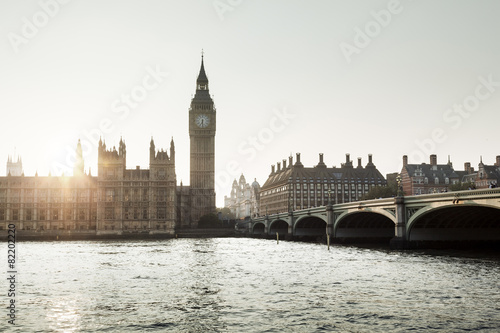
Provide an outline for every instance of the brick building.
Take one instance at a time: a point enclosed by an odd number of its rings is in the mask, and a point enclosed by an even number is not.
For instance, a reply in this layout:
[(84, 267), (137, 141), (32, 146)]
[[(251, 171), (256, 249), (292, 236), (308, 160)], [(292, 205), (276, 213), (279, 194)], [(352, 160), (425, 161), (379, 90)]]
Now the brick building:
[(270, 175), (260, 190), (260, 209), (261, 215), (288, 211), (289, 209), (296, 210), (325, 205), (328, 203), (329, 192), (333, 204), (357, 201), (373, 187), (386, 185), (386, 180), (373, 164), (371, 155), (368, 156), (368, 162), (366, 166), (362, 166), (361, 158), (358, 158), (358, 165), (354, 167), (349, 154), (346, 154), (346, 161), (339, 167), (327, 167), (323, 160), (323, 154), (319, 154), (319, 163), (313, 167), (304, 167), (300, 160), (300, 153), (297, 153), (295, 164), (291, 155), (288, 160), (284, 160), (272, 166)]

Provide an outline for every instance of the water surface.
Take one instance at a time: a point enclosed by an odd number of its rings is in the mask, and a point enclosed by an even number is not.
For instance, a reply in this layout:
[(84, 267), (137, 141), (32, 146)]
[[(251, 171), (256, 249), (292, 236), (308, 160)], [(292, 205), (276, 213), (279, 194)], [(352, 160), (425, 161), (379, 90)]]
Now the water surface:
[[(452, 332), (471, 331), (500, 332), (500, 264), (498, 260), (456, 255), (452, 256), (431, 254), (424, 252), (400, 252), (352, 247), (334, 246), (329, 252), (325, 245), (306, 243), (237, 238), (215, 239), (178, 239), (155, 241), (114, 241), (30, 242), (18, 243), (18, 308), (16, 329), (12, 330), (6, 319), (0, 323), (0, 329), (16, 332), (280, 332), (313, 332), (320, 331), (357, 332), (405, 332), (411, 330), (418, 332), (447, 331)], [(6, 261), (6, 247), (2, 257)]]

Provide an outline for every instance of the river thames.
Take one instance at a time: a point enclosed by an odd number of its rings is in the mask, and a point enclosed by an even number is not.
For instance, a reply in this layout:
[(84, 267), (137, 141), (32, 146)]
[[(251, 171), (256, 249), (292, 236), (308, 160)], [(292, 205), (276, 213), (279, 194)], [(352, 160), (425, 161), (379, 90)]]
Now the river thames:
[[(15, 327), (7, 323), (7, 304), (4, 300), (4, 319), (0, 326), (0, 331), (19, 332), (320, 332), (431, 332), (435, 331), (454, 332), (469, 331), (500, 332), (500, 260), (496, 257), (416, 251), (402, 252), (334, 245), (328, 252), (326, 245), (306, 243), (240, 238), (215, 238), (211, 239), (176, 239), (156, 241), (109, 241), (27, 242), (17, 243), (17, 314)], [(4, 242), (5, 252), (2, 256), (6, 264), (7, 246)], [(5, 293), (8, 289), (7, 280), (3, 280)]]

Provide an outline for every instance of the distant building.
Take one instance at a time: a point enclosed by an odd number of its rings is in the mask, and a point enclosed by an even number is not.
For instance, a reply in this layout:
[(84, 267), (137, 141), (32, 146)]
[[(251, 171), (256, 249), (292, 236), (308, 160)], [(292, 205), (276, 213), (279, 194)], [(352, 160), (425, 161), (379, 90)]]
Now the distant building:
[(259, 205), (259, 197), (260, 185), (254, 178), (254, 182), (251, 185), (246, 182), (245, 178), (242, 173), (237, 183), (236, 178), (233, 183), (230, 196), (224, 196), (224, 206), (230, 209), (236, 219), (242, 219), (246, 217), (254, 217), (259, 216), (260, 212)]
[(457, 184), (461, 181), (462, 177), (465, 175), (465, 171), (455, 171), (452, 164), (448, 158), (448, 164), (437, 164), (437, 155), (430, 155), (430, 163), (412, 164), (408, 164), (408, 158), (405, 154), (403, 157), (403, 166), (401, 173), (403, 191), (405, 195), (414, 195), (447, 192), (450, 185)]
[(20, 176), (23, 174), (22, 159), (18, 156), (17, 160), (15, 163), (10, 155), (8, 158), (6, 169), (6, 175), (16, 176)]
[(323, 154), (319, 154), (319, 163), (313, 167), (304, 167), (300, 160), (300, 153), (296, 153), (297, 160), (293, 164), (293, 157), (289, 156), (288, 165), (286, 160), (277, 163), (277, 168), (272, 164), (270, 175), (260, 190), (260, 207), (261, 215), (283, 212), (287, 212), (289, 209), (296, 210), (304, 209), (328, 204), (328, 199), (330, 194), (332, 204), (345, 203), (359, 200), (375, 186), (385, 186), (387, 182), (372, 162), (372, 155), (368, 155), (368, 163), (364, 168), (359, 157), (358, 166), (354, 167), (349, 154), (346, 154), (346, 162), (339, 167), (327, 167), (323, 160)]
[(32, 177), (25, 177), (22, 172), (20, 160), (17, 165), (17, 170), (13, 166), (13, 162), (9, 159), (7, 166), (8, 172), (6, 177), (0, 177), (0, 230), (5, 230), (10, 223), (15, 223), (18, 230), (36, 230), (40, 231), (51, 230), (96, 230), (98, 194), (98, 178), (83, 174), (73, 177), (62, 176), (58, 177), (39, 177), (37, 173)]
[(451, 185), (462, 183), (470, 183), (472, 188), (487, 188), (498, 185), (500, 181), (500, 156), (496, 156), (496, 163), (493, 165), (486, 165), (482, 163), (482, 157), (476, 172), (469, 162), (464, 163), (464, 171), (454, 170), (453, 165), (448, 157), (448, 164), (437, 164), (437, 156), (433, 154), (430, 157), (430, 163), (413, 164), (409, 164), (407, 155), (403, 156), (403, 167), (401, 173), (403, 189), (405, 195), (413, 195), (437, 193), (449, 191)]
[(500, 183), (500, 156), (496, 156), (496, 161), (494, 165), (485, 165), (481, 158), (476, 172), (471, 167), (469, 162), (465, 163), (465, 169), (469, 172), (463, 177), (462, 182), (467, 183), (473, 184), (474, 188), (480, 189), (484, 188), (497, 187)]

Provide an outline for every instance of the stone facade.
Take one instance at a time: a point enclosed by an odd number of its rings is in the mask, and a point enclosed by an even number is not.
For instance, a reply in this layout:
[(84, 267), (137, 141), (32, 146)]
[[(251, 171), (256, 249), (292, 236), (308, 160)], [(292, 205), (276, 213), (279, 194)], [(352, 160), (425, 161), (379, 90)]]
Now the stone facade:
[(40, 177), (36, 176), (32, 177), (12, 176), (0, 177), (0, 230), (6, 230), (9, 223), (16, 223), (17, 230), (66, 230), (81, 231), (96, 230), (98, 194), (97, 185), (97, 178), (89, 175), (83, 175), (79, 177)]
[(99, 142), (98, 173), (98, 183), (97, 228), (98, 234), (107, 233), (145, 231), (152, 233), (173, 233), (176, 220), (176, 186), (175, 163), (175, 151), (173, 139), (170, 148), (170, 157), (166, 151), (156, 151), (154, 142), (151, 138), (150, 147), (150, 169), (142, 170), (138, 167), (132, 170), (126, 170), (126, 146), (124, 141), (120, 140), (118, 152), (115, 148), (107, 150), (105, 143)]

